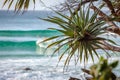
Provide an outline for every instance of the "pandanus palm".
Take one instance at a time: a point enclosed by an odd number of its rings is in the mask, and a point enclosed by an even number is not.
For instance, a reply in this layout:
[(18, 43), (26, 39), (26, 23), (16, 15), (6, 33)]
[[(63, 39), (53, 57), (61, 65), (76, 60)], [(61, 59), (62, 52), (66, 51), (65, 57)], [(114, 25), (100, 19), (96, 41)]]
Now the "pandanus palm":
[[(8, 5), (8, 9), (12, 7), (10, 6), (14, 6), (15, 10), (15, 11), (26, 10), (28, 9), (30, 2), (33, 2), (35, 6), (35, 0), (4, 0), (3, 6)], [(15, 2), (15, 6), (14, 4)]]
[[(97, 16), (97, 12), (95, 13), (91, 13), (89, 7), (86, 11), (84, 8), (81, 8), (80, 11), (76, 12), (76, 13), (74, 16), (72, 10), (69, 9), (70, 15), (70, 16), (57, 12), (58, 16), (49, 17), (46, 19), (42, 19), (44, 20), (58, 25), (60, 27), (58, 28), (51, 28), (51, 29), (59, 31), (62, 34), (60, 35), (54, 36), (44, 40), (45, 41), (41, 41), (44, 42), (52, 40), (57, 39), (57, 41), (55, 41), (50, 44), (49, 44), (47, 48), (50, 48), (48, 47), (59, 45), (58, 49), (57, 47), (53, 54), (57, 52), (57, 51), (62, 49), (63, 47), (67, 45), (68, 47), (64, 49), (64, 51), (62, 52), (60, 57), (59, 60), (60, 61), (64, 55), (64, 54), (68, 53), (68, 55), (65, 61), (64, 66), (69, 65), (69, 63), (73, 55), (77, 55), (77, 62), (79, 61), (81, 62), (82, 60), (87, 61), (88, 61), (89, 56), (91, 56), (91, 58), (94, 62), (94, 58), (93, 55), (96, 55), (99, 59), (99, 54), (97, 52), (96, 47), (98, 49), (105, 50), (102, 47), (102, 45), (104, 45), (102, 41), (107, 41), (112, 42), (112, 41), (102, 37), (101, 35), (105, 33), (104, 29), (108, 27), (106, 25), (105, 27), (105, 22), (98, 20), (98, 21), (96, 20)], [(108, 55), (110, 55), (107, 52), (105, 53)]]

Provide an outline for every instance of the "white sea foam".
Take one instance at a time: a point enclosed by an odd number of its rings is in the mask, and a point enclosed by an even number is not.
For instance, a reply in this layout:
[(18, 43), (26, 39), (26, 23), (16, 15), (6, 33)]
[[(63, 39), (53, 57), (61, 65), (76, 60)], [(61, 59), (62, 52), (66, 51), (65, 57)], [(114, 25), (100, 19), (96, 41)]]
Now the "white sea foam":
[[(49, 58), (47, 57), (44, 57), (40, 58), (36, 58), (38, 59), (33, 58), (15, 59), (16, 58), (10, 59), (0, 59), (0, 80), (68, 80), (70, 76), (80, 78), (82, 75), (83, 77), (83, 72), (81, 72), (81, 68), (84, 67), (84, 64), (79, 65), (75, 66), (74, 63), (74, 61), (72, 60), (69, 67), (67, 71), (63, 72), (63, 63), (65, 59), (65, 57), (62, 59), (57, 68), (56, 66), (58, 61), (58, 57)], [(120, 61), (119, 57), (116, 57), (108, 59), (111, 61), (118, 60)], [(120, 67), (119, 67), (114, 71), (119, 77), (120, 75), (118, 72), (120, 71)], [(88, 66), (90, 66), (92, 61), (89, 61), (87, 65)], [(25, 68), (29, 68), (32, 70), (25, 70)]]
[[(70, 70), (69, 68), (68, 72), (64, 72), (63, 74), (63, 62), (60, 62), (60, 63), (58, 67), (56, 67), (58, 60), (58, 58), (57, 57), (51, 58), (51, 59), (47, 57), (42, 57), (44, 58), (36, 59), (32, 59), (34, 58), (28, 59), (1, 59), (0, 62), (0, 80), (68, 80), (70, 76), (76, 75), (76, 76), (81, 74), (76, 73), (80, 71), (76, 71), (74, 70), (75, 66), (74, 68), (72, 63), (70, 66)], [(25, 71), (27, 70), (23, 70), (26, 68), (31, 68), (31, 70)]]

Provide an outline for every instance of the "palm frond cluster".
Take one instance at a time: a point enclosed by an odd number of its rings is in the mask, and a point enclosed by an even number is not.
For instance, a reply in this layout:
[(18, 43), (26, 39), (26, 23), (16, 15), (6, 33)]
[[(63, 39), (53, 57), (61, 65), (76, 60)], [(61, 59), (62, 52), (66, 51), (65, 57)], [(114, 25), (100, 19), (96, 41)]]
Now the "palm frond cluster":
[[(15, 0), (4, 0), (3, 6), (6, 5), (8, 5), (8, 9), (10, 9), (12, 5), (13, 6), (14, 6), (15, 9), (13, 10), (18, 11), (23, 10), (27, 10), (29, 6), (31, 1), (35, 4), (35, 0), (16, 0), (16, 3)], [(14, 4), (15, 2), (15, 6)]]
[[(89, 8), (86, 10), (83, 8), (81, 8), (80, 11), (76, 12), (76, 13), (74, 16), (72, 10), (69, 9), (70, 14), (71, 16), (66, 15), (58, 12), (56, 12), (59, 16), (48, 17), (47, 19), (42, 19), (44, 20), (58, 25), (61, 28), (52, 28), (50, 29), (56, 30), (62, 33), (61, 35), (54, 36), (44, 40), (43, 42), (60, 38), (60, 39), (50, 44), (47, 48), (51, 47), (52, 46), (60, 45), (54, 52), (53, 54), (57, 52), (57, 51), (62, 49), (65, 45), (69, 46), (62, 52), (60, 57), (59, 60), (60, 61), (64, 55), (64, 54), (68, 53), (68, 55), (64, 64), (65, 64), (65, 67), (67, 64), (68, 66), (70, 61), (73, 56), (73, 55), (77, 55), (77, 62), (79, 61), (81, 62), (82, 60), (87, 61), (88, 61), (89, 56), (91, 56), (91, 58), (94, 62), (94, 57), (92, 56), (97, 55), (95, 56), (99, 57), (99, 55), (96, 49), (97, 48), (104, 50), (102, 47), (104, 45), (102, 41), (107, 41), (111, 42), (111, 41), (105, 38), (99, 36), (105, 33), (104, 29), (108, 27), (106, 25), (105, 27), (105, 22), (99, 20), (99, 21), (96, 20), (97, 16), (97, 12), (92, 14)], [(108, 53), (105, 54), (109, 55)]]

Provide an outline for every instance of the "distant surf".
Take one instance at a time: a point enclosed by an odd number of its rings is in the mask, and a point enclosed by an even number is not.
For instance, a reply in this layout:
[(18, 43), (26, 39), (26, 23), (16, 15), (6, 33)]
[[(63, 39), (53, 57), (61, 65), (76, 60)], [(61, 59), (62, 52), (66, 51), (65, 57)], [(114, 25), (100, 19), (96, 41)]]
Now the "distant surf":
[[(0, 33), (0, 56), (4, 57), (8, 56), (11, 57), (11, 56), (15, 57), (19, 56), (20, 57), (24, 57), (25, 56), (30, 57), (30, 55), (34, 57), (35, 57), (39, 54), (36, 53), (40, 53), (40, 55), (44, 53), (43, 51), (42, 53), (42, 50), (39, 52), (35, 50), (38, 50), (40, 47), (40, 49), (45, 49), (46, 47), (43, 48), (42, 46), (42, 48), (36, 44), (36, 41), (40, 39), (42, 40), (40, 41), (44, 40), (44, 38), (50, 37), (55, 35), (59, 35), (60, 33), (58, 31), (50, 30), (28, 30), (30, 31), (26, 30), (28, 31), (12, 30), (1, 30)], [(24, 52), (24, 56), (23, 55)]]
[(57, 31), (53, 30), (48, 30), (48, 28), (53, 27), (57, 27), (56, 25), (49, 23), (45, 21), (38, 19), (41, 18), (47, 18), (48, 14), (50, 16), (55, 15), (57, 15), (50, 11), (28, 11), (23, 14), (17, 14), (13, 12), (15, 11), (9, 11), (1, 10), (0, 13), (0, 58), (5, 58), (5, 57), (9, 58), (24, 57), (35, 57), (43, 55), (45, 55), (44, 53), (44, 49), (47, 47), (43, 45), (45, 44), (40, 43), (45, 47), (41, 47), (36, 44), (36, 41), (41, 40), (41, 41), (45, 38), (61, 34)]

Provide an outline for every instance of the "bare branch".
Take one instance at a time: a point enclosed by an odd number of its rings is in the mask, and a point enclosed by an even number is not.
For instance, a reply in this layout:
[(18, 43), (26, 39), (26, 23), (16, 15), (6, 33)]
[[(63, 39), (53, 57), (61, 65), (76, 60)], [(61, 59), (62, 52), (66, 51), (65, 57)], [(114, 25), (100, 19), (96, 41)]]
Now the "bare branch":
[(110, 0), (103, 0), (107, 5), (109, 9), (111, 12), (111, 14), (115, 15), (113, 16), (117, 16), (117, 15), (112, 4)]
[(78, 11), (79, 11), (81, 6), (87, 3), (97, 1), (99, 0), (86, 0), (81, 2), (78, 4), (78, 6), (74, 12), (74, 14)]
[(120, 7), (119, 7), (116, 12), (117, 15), (120, 16)]
[[(102, 45), (101, 47), (105, 50), (113, 51), (120, 52), (120, 46), (114, 46), (104, 41), (99, 41), (103, 44)], [(101, 48), (95, 47), (93, 48), (98, 49), (99, 49)]]
[(113, 33), (120, 35), (120, 28), (118, 27), (119, 28), (115, 27), (117, 28), (107, 28), (106, 30)]
[[(80, 0), (72, 0), (72, 2), (69, 2), (69, 1), (62, 3), (57, 6), (55, 6), (57, 10), (61, 12), (70, 10), (68, 8), (69, 5), (69, 8), (73, 9), (74, 11), (75, 9), (74, 13), (77, 11), (79, 11), (81, 6), (90, 2), (99, 1), (97, 0), (83, 0), (81, 3)], [(66, 4), (67, 3), (67, 6)]]
[(118, 27), (114, 22), (110, 21), (112, 19), (103, 12), (95, 6), (94, 5), (89, 8), (93, 9), (96, 13), (97, 11), (100, 17), (101, 16), (103, 20), (104, 20), (110, 25), (112, 25), (110, 26), (114, 28)]
[(115, 46), (108, 44), (110, 43), (104, 42), (104, 47), (103, 48), (107, 50), (113, 51), (120, 52), (120, 47)]

